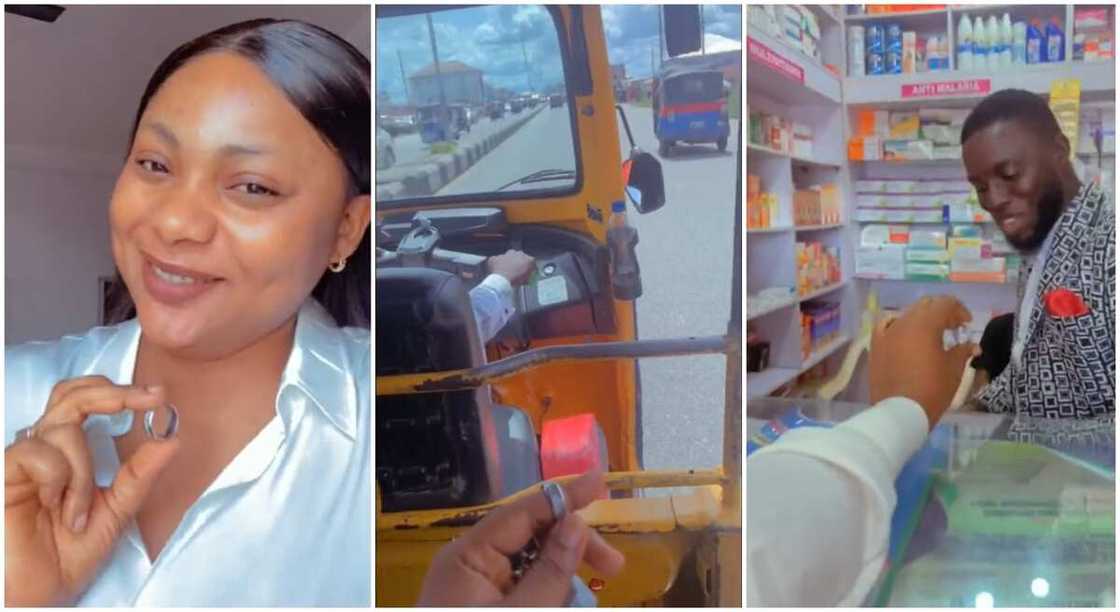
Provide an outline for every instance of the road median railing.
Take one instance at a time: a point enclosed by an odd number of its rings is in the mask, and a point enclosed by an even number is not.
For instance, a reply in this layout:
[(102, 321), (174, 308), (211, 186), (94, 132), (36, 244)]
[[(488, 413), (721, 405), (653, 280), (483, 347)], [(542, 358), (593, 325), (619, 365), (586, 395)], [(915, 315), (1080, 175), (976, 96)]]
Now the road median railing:
[(475, 142), (458, 147), (454, 153), (432, 155), (422, 161), (405, 164), (376, 172), (376, 200), (385, 200), (433, 195), (478, 162), (489, 153), (494, 150), (546, 107), (541, 105), (493, 133)]

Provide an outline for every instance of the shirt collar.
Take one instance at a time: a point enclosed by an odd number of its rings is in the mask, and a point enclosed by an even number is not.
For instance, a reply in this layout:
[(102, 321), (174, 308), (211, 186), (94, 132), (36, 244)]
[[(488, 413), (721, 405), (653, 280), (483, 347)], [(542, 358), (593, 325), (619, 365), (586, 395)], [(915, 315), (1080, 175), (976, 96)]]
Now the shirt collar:
[[(276, 408), (287, 429), (291, 416), (286, 408), (289, 402), (279, 400), (288, 386), (295, 387), (305, 394), (329, 422), (352, 440), (357, 439), (358, 386), (356, 382), (356, 369), (361, 364), (352, 364), (346, 349), (346, 341), (334, 320), (316, 300), (309, 298), (301, 307), (298, 314), (292, 351), (282, 373), (278, 391)], [(101, 374), (123, 385), (132, 383), (141, 331), (138, 319), (132, 319), (117, 326), (117, 331), (96, 354), (84, 374)]]

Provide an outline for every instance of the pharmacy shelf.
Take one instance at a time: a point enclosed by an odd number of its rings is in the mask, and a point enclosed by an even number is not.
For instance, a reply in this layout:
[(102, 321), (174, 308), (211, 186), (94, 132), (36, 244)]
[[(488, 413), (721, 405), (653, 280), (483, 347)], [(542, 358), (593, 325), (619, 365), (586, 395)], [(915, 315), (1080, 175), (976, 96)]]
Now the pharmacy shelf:
[(944, 280), (946, 281), (937, 281), (925, 279), (910, 279), (880, 278), (861, 275), (857, 275), (856, 278), (875, 282), (904, 283), (933, 284), (938, 285), (990, 285), (994, 286), (1015, 285), (1015, 281), (993, 282), (963, 281)]
[(845, 334), (829, 342), (811, 354), (808, 359), (804, 360), (800, 368), (787, 368), (773, 367), (757, 373), (748, 373), (746, 383), (748, 399), (762, 397), (768, 395), (780, 387), (792, 381), (805, 372), (814, 367), (846, 345), (852, 339)]
[(843, 164), (839, 161), (834, 161), (803, 157), (793, 155), (789, 156), (792, 162), (836, 169), (840, 168)]
[(814, 367), (846, 345), (851, 340), (850, 336), (844, 334), (827, 343), (822, 347), (810, 354), (809, 358), (803, 362), (801, 369), (802, 373)]
[(878, 166), (897, 166), (922, 167), (950, 168), (957, 167), (963, 169), (963, 161), (958, 158), (956, 159), (925, 159), (903, 160), (849, 160), (849, 164), (873, 167)]
[[(774, 304), (756, 312), (752, 312), (748, 307), (747, 321), (748, 321), (758, 318), (777, 312), (783, 309), (791, 307), (799, 303), (799, 299), (796, 297), (790, 297), (790, 298)], [(748, 305), (750, 301), (750, 298), (748, 298)]]
[(825, 21), (839, 26), (842, 22), (842, 16), (835, 11), (842, 10), (839, 6), (810, 4), (802, 6), (809, 8), (817, 16), (820, 21), (822, 26), (826, 25)]
[(952, 225), (996, 225), (994, 220), (979, 221), (971, 220), (963, 221), (958, 220), (954, 221), (904, 221), (900, 222), (892, 221), (855, 221), (858, 225), (937, 225), (941, 226)]
[(769, 368), (760, 372), (754, 373), (748, 372), (746, 381), (747, 399), (763, 397), (768, 395), (780, 387), (795, 379), (800, 373), (799, 369), (789, 368)]
[(890, 20), (904, 22), (908, 22), (912, 21), (916, 18), (927, 18), (937, 16), (945, 17), (948, 13), (948, 9), (934, 9), (932, 10), (926, 10), (902, 12), (845, 15), (845, 21), (854, 23), (883, 20)]
[(848, 281), (842, 281), (842, 282), (830, 285), (802, 296), (794, 296), (780, 302), (774, 304), (756, 312), (753, 312), (748, 308), (747, 320), (749, 321), (818, 298), (844, 288), (848, 285)]
[(793, 231), (793, 226), (777, 226), (779, 227), (755, 228), (747, 228), (747, 234), (768, 234), (788, 232)]
[[(852, 106), (866, 105), (887, 109), (902, 106), (929, 106), (932, 102), (945, 107), (946, 102), (959, 101), (958, 106), (971, 106), (991, 92), (1012, 88), (1023, 89), (1044, 95), (1049, 95), (1051, 83), (1057, 79), (1080, 79), (1083, 99), (1113, 99), (1115, 87), (1115, 61), (1104, 62), (1069, 62), (1033, 65), (996, 73), (979, 73), (956, 71), (935, 71), (926, 73), (845, 78), (843, 87), (847, 105)], [(987, 87), (965, 89), (978, 92), (903, 98), (903, 90), (909, 86), (926, 86), (933, 87), (937, 84), (958, 81), (987, 81)]]
[(794, 163), (806, 164), (828, 168), (841, 168), (841, 162), (798, 156), (786, 153), (765, 145), (761, 145), (756, 143), (748, 143), (748, 155), (752, 152), (773, 158), (789, 160)]
[(843, 228), (848, 226), (845, 224), (825, 224), (823, 225), (797, 226), (793, 228), (797, 233), (823, 231)]
[[(812, 57), (768, 35), (758, 28), (748, 26), (747, 48), (747, 64), (746, 68), (748, 96), (753, 92), (783, 103), (815, 105), (838, 104), (841, 100), (841, 79)], [(779, 62), (790, 66), (791, 71), (802, 75), (800, 80), (793, 75), (780, 70), (771, 63), (763, 60), (758, 56), (772, 56)]]
[(803, 303), (823, 296), (843, 288), (849, 283), (846, 281), (842, 281), (825, 287), (824, 287), (799, 297), (799, 302)]

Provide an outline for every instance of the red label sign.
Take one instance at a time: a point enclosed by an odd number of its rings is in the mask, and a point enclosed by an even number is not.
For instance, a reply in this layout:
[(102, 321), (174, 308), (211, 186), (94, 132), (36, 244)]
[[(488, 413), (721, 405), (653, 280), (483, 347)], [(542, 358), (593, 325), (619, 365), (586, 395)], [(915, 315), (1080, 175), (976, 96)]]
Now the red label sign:
[(991, 90), (991, 79), (985, 78), (981, 79), (974, 79), (914, 84), (903, 84), (901, 90), (901, 98), (916, 98), (988, 94)]
[(787, 78), (802, 84), (804, 83), (804, 69), (799, 65), (791, 61), (748, 36), (748, 52), (751, 57)]

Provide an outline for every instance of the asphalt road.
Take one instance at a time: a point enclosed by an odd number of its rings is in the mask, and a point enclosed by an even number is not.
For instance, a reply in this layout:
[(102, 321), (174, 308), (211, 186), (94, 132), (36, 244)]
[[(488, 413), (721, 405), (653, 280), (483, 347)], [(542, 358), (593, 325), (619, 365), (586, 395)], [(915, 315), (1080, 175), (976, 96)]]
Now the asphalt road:
[[(727, 152), (719, 153), (714, 145), (679, 145), (661, 161), (666, 189), (666, 206), (644, 216), (629, 211), (630, 222), (639, 230), (638, 252), (644, 293), (637, 303), (639, 336), (643, 338), (664, 338), (725, 333), (729, 313), (732, 263), (735, 180), (740, 171), (736, 166), (736, 132), (739, 123), (733, 119)], [(719, 466), (721, 460), (725, 368), (723, 356), (641, 359), (644, 461), (646, 469), (660, 469)], [(657, 142), (652, 130), (652, 114), (649, 108), (622, 105), (638, 147), (657, 156)], [(621, 132), (622, 158), (629, 156), (629, 142)]]
[[(735, 138), (738, 122), (733, 120), (727, 153), (719, 153), (713, 145), (678, 146), (662, 163), (666, 187), (666, 206), (643, 217), (630, 209), (630, 221), (639, 231), (638, 253), (645, 293), (637, 302), (639, 335), (643, 338), (662, 338), (725, 333), (730, 302), (733, 211), (736, 175)], [(717, 466), (721, 461), (724, 388), (724, 359), (721, 355), (700, 357), (645, 359), (640, 362), (643, 408), (642, 426), (645, 468), (658, 469)], [(567, 107), (552, 109), (546, 108), (485, 158), (440, 191), (440, 195), (487, 191), (537, 170), (573, 167)], [(657, 155), (657, 142), (652, 131), (652, 116), (649, 108), (624, 107), (638, 147)], [(629, 155), (630, 145), (620, 127), (623, 159)], [(554, 186), (560, 183), (550, 182), (532, 186)]]
[[(431, 145), (422, 142), (418, 131), (399, 135), (393, 138), (393, 148), (397, 159), (396, 165), (408, 164), (421, 161), (429, 156)], [(497, 129), (508, 124), (516, 118), (522, 116), (506, 113), (502, 118), (493, 121), (487, 116), (481, 117), (478, 122), (472, 125), (469, 133), (462, 134), (458, 142), (463, 145), (478, 141)]]
[[(488, 192), (537, 171), (552, 169), (561, 170), (571, 170), (575, 168), (574, 148), (572, 142), (569, 111), (566, 106), (551, 108), (546, 106), (501, 144), (461, 175), (443, 187), (437, 194), (442, 196), (459, 194)], [(562, 188), (571, 184), (575, 179), (567, 179), (563, 181), (552, 181), (510, 186), (507, 191), (549, 188)]]

